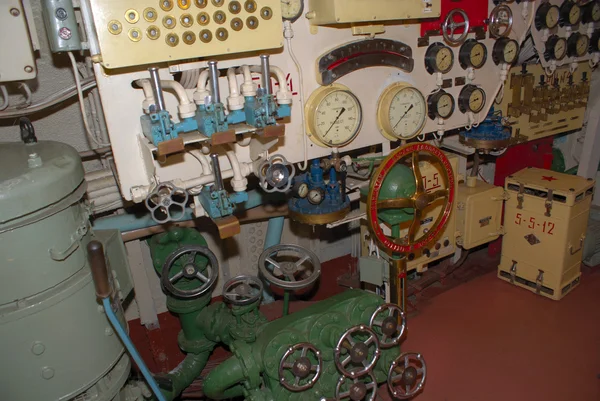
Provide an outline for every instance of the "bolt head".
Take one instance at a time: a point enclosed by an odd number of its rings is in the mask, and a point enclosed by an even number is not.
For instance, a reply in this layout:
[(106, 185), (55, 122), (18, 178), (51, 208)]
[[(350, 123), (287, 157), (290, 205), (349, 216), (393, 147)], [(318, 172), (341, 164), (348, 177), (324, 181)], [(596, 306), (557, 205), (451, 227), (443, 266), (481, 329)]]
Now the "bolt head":
[(19, 9), (15, 8), (11, 8), (10, 10), (10, 14), (15, 17), (19, 16), (20, 14), (20, 13)]
[(55, 373), (53, 368), (49, 367), (43, 367), (41, 373), (42, 377), (47, 380), (49, 380), (53, 378)]
[(45, 345), (41, 342), (37, 341), (33, 343), (31, 350), (34, 355), (38, 355), (38, 356), (44, 353), (45, 351)]
[(68, 40), (72, 37), (72, 33), (70, 29), (66, 27), (62, 27), (59, 31), (59, 37), (64, 40)]

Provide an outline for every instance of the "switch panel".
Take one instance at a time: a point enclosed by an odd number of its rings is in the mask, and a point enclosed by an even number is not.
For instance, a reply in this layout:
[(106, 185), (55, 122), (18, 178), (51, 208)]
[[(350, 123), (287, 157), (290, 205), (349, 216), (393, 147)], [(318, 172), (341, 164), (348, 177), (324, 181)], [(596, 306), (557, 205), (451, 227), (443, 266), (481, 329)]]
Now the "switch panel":
[(2, 49), (2, 55), (0, 58), (0, 82), (6, 82), (26, 80), (35, 78), (37, 73), (33, 54), (25, 11), (20, 1), (16, 0), (3, 1), (0, 7), (0, 49)]
[(97, 32), (101, 54), (101, 62), (103, 66), (110, 69), (138, 65), (245, 52), (283, 47), (283, 31), (280, 1), (276, 0), (143, 0), (124, 1), (112, 0), (91, 0), (94, 21)]

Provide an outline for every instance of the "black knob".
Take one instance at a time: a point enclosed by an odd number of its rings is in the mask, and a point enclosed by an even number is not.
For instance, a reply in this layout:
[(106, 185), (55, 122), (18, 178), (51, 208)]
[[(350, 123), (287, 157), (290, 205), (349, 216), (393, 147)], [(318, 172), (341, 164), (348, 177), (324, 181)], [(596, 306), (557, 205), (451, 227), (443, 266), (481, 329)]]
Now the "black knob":
[(449, 246), (450, 242), (450, 241), (446, 239), (443, 244), (444, 248), (445, 247)]
[(408, 260), (411, 261), (415, 259), (415, 255), (414, 253), (410, 253), (408, 256)]
[(423, 250), (423, 254), (428, 257), (430, 257), (431, 253), (429, 249), (427, 248), (426, 248)]
[(29, 118), (25, 117), (21, 117), (19, 121), (21, 136), (22, 141), (27, 144), (37, 143), (37, 138), (35, 134), (35, 130)]

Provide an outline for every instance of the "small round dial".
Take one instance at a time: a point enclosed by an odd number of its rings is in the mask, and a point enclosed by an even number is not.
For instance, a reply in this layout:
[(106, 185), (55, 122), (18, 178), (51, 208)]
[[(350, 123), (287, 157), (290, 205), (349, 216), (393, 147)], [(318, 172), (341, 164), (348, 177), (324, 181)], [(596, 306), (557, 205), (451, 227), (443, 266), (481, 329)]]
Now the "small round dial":
[(398, 82), (386, 88), (380, 97), (378, 103), (377, 119), (380, 132), (387, 138), (394, 141), (400, 139), (410, 139), (420, 134), (425, 125), (427, 112), (427, 105), (424, 97), (420, 91), (412, 86), (402, 82)]
[(339, 147), (350, 143), (359, 133), (362, 122), (362, 109), (359, 101), (355, 95), (345, 86), (335, 84), (330, 86), (317, 89), (308, 100), (306, 104), (306, 110), (307, 126), (310, 137), (315, 143), (321, 146)]
[(582, 21), (587, 24), (588, 23), (594, 23), (600, 21), (600, 2), (594, 0), (581, 7), (582, 17)]
[(541, 4), (536, 12), (535, 19), (535, 25), (538, 30), (545, 29), (552, 29), (556, 27), (559, 23), (560, 14), (560, 10), (558, 6), (550, 4), (549, 1)]
[(519, 52), (519, 44), (515, 40), (506, 38), (501, 38), (496, 41), (493, 48), (492, 57), (494, 61), (497, 65), (502, 63), (507, 64), (513, 64), (517, 59)]
[(442, 90), (441, 90), (429, 96), (428, 101), (428, 113), (429, 117), (433, 120), (437, 118), (447, 119), (453, 114), (455, 106), (455, 102), (452, 95)]
[(304, 9), (304, 0), (280, 0), (282, 13), (282, 18), (289, 21), (293, 22), (297, 20), (302, 14)]
[(594, 31), (590, 41), (589, 52), (592, 53), (599, 52), (600, 50), (600, 29)]
[(544, 54), (546, 61), (555, 60), (559, 61), (563, 59), (566, 55), (567, 49), (567, 43), (566, 39), (558, 37), (557, 35), (553, 35), (548, 38), (546, 45), (545, 53)]
[(567, 44), (567, 55), (570, 57), (581, 57), (585, 56), (588, 51), (590, 40), (588, 36), (577, 32), (573, 32), (569, 37)]
[(454, 62), (454, 53), (450, 48), (440, 43), (433, 43), (427, 50), (425, 56), (425, 65), (427, 70), (430, 74), (437, 73), (447, 73), (452, 69)]
[(485, 63), (487, 59), (487, 49), (485, 45), (479, 42), (474, 39), (468, 39), (461, 47), (459, 53), (459, 60), (460, 64), (463, 69), (472, 68), (478, 69), (482, 67)]
[(298, 197), (302, 198), (306, 198), (309, 192), (309, 188), (307, 183), (305, 182), (299, 182), (294, 185), (294, 186), (293, 190)]
[(469, 84), (464, 87), (463, 88), (460, 93), (458, 102), (460, 111), (463, 113), (469, 112), (478, 113), (482, 111), (485, 106), (486, 102), (486, 95), (484, 90), (474, 85)]
[(559, 22), (561, 26), (572, 26), (578, 24), (581, 20), (581, 8), (574, 2), (570, 0), (566, 0), (560, 7), (560, 15)]
[(308, 193), (307, 198), (309, 202), (310, 203), (314, 205), (318, 205), (322, 203), (324, 198), (324, 190), (321, 188), (313, 188), (315, 189), (311, 189)]

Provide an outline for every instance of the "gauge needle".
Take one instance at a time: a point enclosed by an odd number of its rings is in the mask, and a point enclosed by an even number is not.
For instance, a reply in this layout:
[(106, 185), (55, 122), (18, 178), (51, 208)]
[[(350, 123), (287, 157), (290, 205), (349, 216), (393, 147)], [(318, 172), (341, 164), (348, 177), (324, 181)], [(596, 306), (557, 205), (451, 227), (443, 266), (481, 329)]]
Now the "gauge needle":
[(337, 122), (341, 116), (346, 110), (343, 106), (336, 118), (331, 125), (327, 131), (323, 136), (324, 137), (326, 137), (331, 130)]
[(414, 104), (411, 104), (410, 106), (405, 112), (399, 120), (395, 125), (393, 128), (394, 131), (398, 125), (407, 114), (414, 106)]

